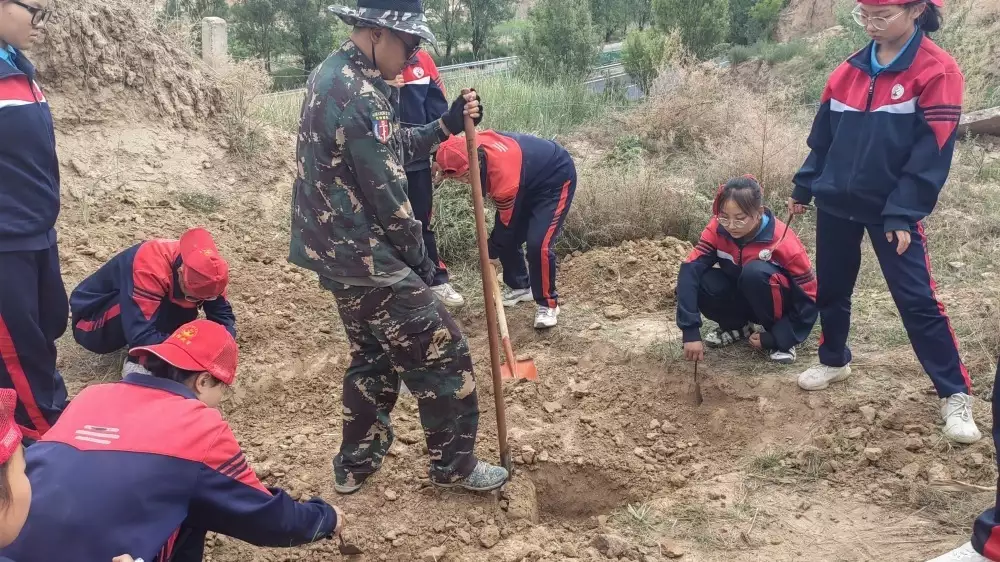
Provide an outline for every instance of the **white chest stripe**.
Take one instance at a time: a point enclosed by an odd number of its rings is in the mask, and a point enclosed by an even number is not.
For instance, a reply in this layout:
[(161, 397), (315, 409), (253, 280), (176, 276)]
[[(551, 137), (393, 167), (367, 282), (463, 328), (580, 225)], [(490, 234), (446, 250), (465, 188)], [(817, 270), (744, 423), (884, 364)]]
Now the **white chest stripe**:
[(726, 259), (735, 264), (735, 260), (733, 256), (730, 254), (721, 250), (717, 250), (717, 255), (719, 258)]
[(900, 103), (886, 105), (873, 110), (876, 112), (884, 112), (894, 114), (912, 114), (916, 112), (917, 102), (917, 98), (914, 98), (908, 101)]

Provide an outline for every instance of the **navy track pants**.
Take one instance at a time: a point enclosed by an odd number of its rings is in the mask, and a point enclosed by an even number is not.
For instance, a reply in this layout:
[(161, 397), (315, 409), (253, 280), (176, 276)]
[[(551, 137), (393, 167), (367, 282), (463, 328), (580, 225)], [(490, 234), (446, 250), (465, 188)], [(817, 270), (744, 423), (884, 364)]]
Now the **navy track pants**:
[[(563, 226), (575, 193), (577, 177), (574, 169), (570, 168), (569, 177), (557, 189), (520, 195), (516, 205), (522, 208), (516, 209), (510, 225), (506, 226), (497, 218), (489, 240), (490, 257), (499, 259), (503, 267), (503, 280), (507, 286), (516, 289), (531, 288), (534, 299), (539, 305), (555, 308), (558, 304), (558, 294), (556, 288), (556, 277), (557, 263), (554, 247)], [(525, 254), (522, 244), (527, 246), (527, 267), (525, 261)]]
[(15, 389), (19, 398), (14, 416), (22, 430), (26, 444), (38, 440), (56, 421), (67, 404), (67, 393), (64, 382), (56, 367), (56, 340), (65, 332), (68, 318), (68, 299), (61, 275), (57, 245), (44, 250), (17, 252), (0, 252), (0, 387)]
[[(738, 279), (733, 279), (718, 268), (710, 268), (703, 273), (699, 289), (698, 306), (704, 316), (718, 323), (721, 329), (728, 331), (741, 329), (749, 322), (760, 324), (766, 331), (771, 332), (777, 322), (783, 318), (791, 305), (792, 294), (791, 283), (786, 274), (773, 264), (759, 260), (752, 260), (745, 265)], [(773, 334), (781, 351), (786, 351), (795, 345), (791, 334)]]
[(439, 255), (437, 246), (435, 233), (431, 229), (431, 222), (433, 214), (433, 190), (432, 171), (428, 169), (407, 172), (408, 188), (408, 195), (415, 218), (421, 222), (423, 227), (422, 232), (424, 242), (428, 256), (437, 265), (433, 281), (431, 286), (438, 286), (449, 282), (449, 275), (445, 264)]
[(852, 354), (847, 344), (851, 314), (851, 299), (861, 265), (861, 245), (866, 229), (873, 246), (891, 295), (896, 305), (912, 346), (925, 372), (930, 376), (939, 396), (945, 398), (957, 393), (969, 393), (971, 388), (969, 375), (959, 356), (958, 342), (942, 303), (937, 297), (923, 225), (919, 223), (911, 228), (911, 244), (901, 257), (897, 253), (895, 240), (888, 242), (881, 224), (865, 224), (840, 218), (820, 210), (817, 219), (816, 265), (818, 285), (817, 304), (819, 309), (822, 331), (819, 352), (820, 363), (837, 368), (851, 362)]

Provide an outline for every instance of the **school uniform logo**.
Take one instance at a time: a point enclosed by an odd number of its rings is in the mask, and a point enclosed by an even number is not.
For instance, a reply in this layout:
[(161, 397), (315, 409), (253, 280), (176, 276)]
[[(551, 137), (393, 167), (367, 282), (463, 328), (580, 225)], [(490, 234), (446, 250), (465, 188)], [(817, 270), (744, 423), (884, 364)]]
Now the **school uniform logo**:
[(372, 114), (372, 130), (375, 138), (380, 142), (384, 144), (388, 142), (391, 136), (392, 129), (390, 119), (390, 113), (387, 111), (377, 111)]
[(903, 97), (905, 91), (904, 86), (900, 84), (893, 85), (891, 92), (891, 100), (898, 100)]
[(422, 67), (417, 67), (413, 69), (413, 72), (416, 78), (418, 78), (418, 79), (423, 77), (425, 73)]

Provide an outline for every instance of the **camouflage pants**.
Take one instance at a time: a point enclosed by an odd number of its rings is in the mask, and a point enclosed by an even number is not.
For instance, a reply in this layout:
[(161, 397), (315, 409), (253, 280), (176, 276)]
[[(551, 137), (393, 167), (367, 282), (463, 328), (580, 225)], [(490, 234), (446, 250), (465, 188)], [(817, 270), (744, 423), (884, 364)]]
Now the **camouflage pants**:
[(340, 450), (334, 461), (335, 476), (338, 482), (351, 483), (378, 470), (394, 439), (389, 416), (397, 400), (401, 379), (417, 400), (431, 462), (430, 478), (447, 484), (465, 477), (475, 468), (474, 446), (478, 428), (479, 410), (473, 367), (467, 341), (443, 305), (416, 274), (412, 274), (390, 287), (358, 287), (323, 279), (323, 286), (333, 293), (352, 349), (352, 360), (345, 376), (343, 394), (343, 438)]

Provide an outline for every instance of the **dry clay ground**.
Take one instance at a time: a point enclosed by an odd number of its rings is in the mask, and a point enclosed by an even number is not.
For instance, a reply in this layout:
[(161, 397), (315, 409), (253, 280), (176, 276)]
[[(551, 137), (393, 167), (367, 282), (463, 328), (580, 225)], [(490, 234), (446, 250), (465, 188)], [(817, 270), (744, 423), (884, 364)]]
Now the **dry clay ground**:
[[(59, 227), (63, 271), (68, 290), (118, 250), (151, 237), (174, 237), (195, 224), (210, 227), (232, 268), (230, 295), (237, 315), (241, 358), (238, 382), (224, 409), (260, 478), (299, 497), (318, 494), (344, 507), (350, 520), (345, 534), (365, 550), (367, 560), (487, 560), (558, 560), (616, 558), (639, 560), (924, 560), (965, 540), (972, 517), (991, 501), (991, 493), (943, 492), (927, 483), (954, 479), (990, 487), (996, 480), (990, 441), (954, 448), (940, 438), (931, 386), (908, 353), (882, 351), (876, 342), (858, 342), (857, 376), (828, 392), (807, 395), (796, 387), (793, 375), (813, 359), (807, 348), (795, 368), (777, 369), (741, 349), (712, 355), (703, 366), (705, 403), (693, 403), (690, 365), (678, 361), (671, 296), (678, 262), (690, 246), (671, 240), (639, 242), (562, 259), (559, 278), (564, 304), (559, 327), (543, 334), (530, 329), (530, 305), (509, 314), (515, 347), (538, 363), (541, 380), (504, 385), (512, 448), (519, 463), (504, 502), (497, 495), (444, 492), (428, 487), (425, 456), (414, 399), (402, 396), (392, 420), (398, 439), (382, 472), (354, 497), (338, 498), (332, 490), (331, 459), (339, 445), (341, 381), (350, 354), (330, 296), (320, 289), (314, 275), (287, 264), (289, 196), (293, 170), (293, 138), (275, 135), (272, 148), (250, 163), (229, 156), (212, 122), (219, 100), (201, 73), (171, 51), (128, 16), (123, 5), (85, 1), (66, 7), (39, 60), (56, 116), (64, 195)], [(473, 346), (482, 412), (478, 453), (485, 459), (497, 459), (495, 420), (480, 283), (474, 273), (460, 272), (456, 282), (472, 302), (456, 314)], [(331, 560), (339, 557), (331, 542), (294, 549), (259, 550), (229, 538), (212, 537), (208, 557), (214, 561)], [(95, 358), (65, 336), (60, 342), (60, 367), (73, 393), (88, 384), (117, 380), (118, 357)], [(987, 430), (988, 408), (980, 402), (976, 412)], [(121, 48), (126, 37), (139, 51)]]
[[(355, 496), (341, 500), (332, 491), (330, 461), (339, 444), (341, 379), (349, 353), (329, 295), (320, 289), (313, 275), (286, 264), (292, 139), (278, 137), (274, 155), (252, 166), (230, 159), (211, 133), (147, 125), (61, 127), (58, 136), (66, 194), (59, 226), (64, 275), (69, 289), (116, 251), (151, 236), (177, 236), (187, 227), (203, 224), (213, 231), (232, 268), (231, 297), (236, 311), (242, 353), (238, 384), (224, 411), (265, 483), (289, 488), (295, 496), (318, 494), (343, 506), (349, 515), (348, 536), (364, 548), (371, 560), (410, 560), (441, 544), (451, 560), (560, 560), (609, 556), (652, 561), (680, 555), (686, 560), (922, 560), (965, 539), (966, 515), (987, 505), (991, 495), (946, 494), (927, 488), (928, 479), (957, 479), (987, 486), (995, 482), (990, 441), (953, 449), (940, 438), (930, 383), (912, 362), (884, 356), (873, 346), (860, 349), (857, 377), (827, 393), (807, 394), (795, 387), (794, 372), (812, 360), (807, 352), (795, 369), (776, 369), (742, 351), (712, 355), (703, 367), (705, 403), (692, 403), (690, 366), (677, 361), (671, 294), (678, 262), (690, 246), (670, 239), (593, 251), (562, 260), (559, 280), (566, 301), (559, 328), (543, 334), (530, 329), (532, 309), (526, 305), (509, 315), (516, 349), (538, 362), (540, 381), (505, 384), (511, 446), (519, 463), (509, 491), (509, 507), (494, 496), (439, 491), (428, 487), (425, 456), (413, 398), (402, 397), (393, 420), (398, 440), (383, 471)], [(478, 453), (485, 459), (496, 459), (496, 435), (484, 316), (474, 303), (458, 314), (475, 354), (482, 415)], [(338, 556), (330, 543), (289, 550), (260, 550), (220, 536), (210, 549), (211, 560), (329, 560)], [(99, 360), (64, 337), (59, 364), (73, 391), (87, 384), (115, 379), (115, 358)], [(481, 290), (478, 278), (466, 273), (456, 283), (470, 296)], [(955, 502), (967, 510), (956, 519)], [(979, 420), (990, 419), (981, 403)]]

